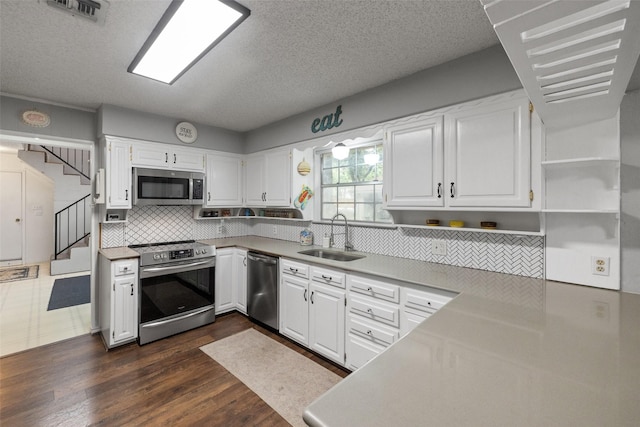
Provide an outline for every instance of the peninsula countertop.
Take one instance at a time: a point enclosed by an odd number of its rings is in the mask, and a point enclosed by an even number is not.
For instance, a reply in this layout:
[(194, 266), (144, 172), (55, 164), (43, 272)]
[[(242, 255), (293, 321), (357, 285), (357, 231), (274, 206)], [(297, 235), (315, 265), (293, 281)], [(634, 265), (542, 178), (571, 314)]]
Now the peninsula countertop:
[[(304, 419), (311, 426), (411, 426), (415, 425), (488, 426), (567, 426), (640, 426), (640, 295), (366, 253), (364, 258), (347, 262), (333, 261), (297, 253), (310, 247), (293, 242), (257, 237), (240, 237), (204, 240), (218, 248), (239, 247), (339, 269), (453, 291), (459, 295), (402, 339), (320, 397), (305, 410)], [(100, 249), (107, 258), (116, 259), (138, 255), (127, 248)]]
[(346, 262), (332, 261), (299, 254), (305, 248), (296, 243), (256, 237), (205, 240), (219, 248), (235, 246), (342, 269), (349, 272), (369, 274), (453, 291), (460, 294), (402, 339), (324, 394), (305, 410), (304, 419), (311, 426), (414, 426), (419, 425), (450, 426), (628, 426), (640, 424), (640, 295), (371, 254), (362, 259)]

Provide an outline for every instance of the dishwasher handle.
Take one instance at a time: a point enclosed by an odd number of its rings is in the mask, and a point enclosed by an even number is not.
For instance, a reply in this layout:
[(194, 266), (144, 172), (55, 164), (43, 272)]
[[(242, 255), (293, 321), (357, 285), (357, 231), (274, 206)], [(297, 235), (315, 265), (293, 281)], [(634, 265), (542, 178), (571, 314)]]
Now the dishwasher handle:
[(246, 255), (250, 261), (254, 261), (263, 263), (267, 264), (276, 265), (277, 263), (277, 258), (265, 255), (250, 252)]

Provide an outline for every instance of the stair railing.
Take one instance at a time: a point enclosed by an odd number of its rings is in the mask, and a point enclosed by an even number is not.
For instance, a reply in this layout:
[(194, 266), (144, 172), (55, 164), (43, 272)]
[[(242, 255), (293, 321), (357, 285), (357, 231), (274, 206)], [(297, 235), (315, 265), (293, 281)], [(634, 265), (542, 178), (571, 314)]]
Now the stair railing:
[(55, 215), (55, 255), (53, 258), (57, 260), (59, 255), (89, 235), (91, 227), (90, 221), (91, 215), (91, 205), (89, 201), (90, 194), (89, 194), (59, 211)]
[(71, 148), (48, 146), (40, 145), (47, 153), (55, 157), (87, 179), (91, 180), (89, 173), (89, 165), (90, 155), (88, 150), (84, 150)]

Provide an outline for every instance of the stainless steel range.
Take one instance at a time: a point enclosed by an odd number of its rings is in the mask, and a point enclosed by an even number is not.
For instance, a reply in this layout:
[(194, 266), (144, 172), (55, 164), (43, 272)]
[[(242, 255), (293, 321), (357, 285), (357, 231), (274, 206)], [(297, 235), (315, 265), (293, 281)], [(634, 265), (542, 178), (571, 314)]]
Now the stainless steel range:
[(214, 304), (215, 274), (215, 261), (216, 247), (192, 241), (181, 241), (179, 242), (157, 243), (128, 246), (140, 254), (139, 341), (140, 345), (213, 322), (215, 318)]

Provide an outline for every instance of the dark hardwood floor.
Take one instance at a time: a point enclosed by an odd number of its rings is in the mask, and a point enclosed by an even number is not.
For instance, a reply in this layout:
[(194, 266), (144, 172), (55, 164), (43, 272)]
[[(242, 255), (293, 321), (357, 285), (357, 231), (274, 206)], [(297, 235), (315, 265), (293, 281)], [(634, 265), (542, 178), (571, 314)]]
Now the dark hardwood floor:
[(281, 337), (252, 322), (240, 314), (235, 313), (217, 317), (215, 323), (143, 346), (131, 344), (107, 352), (99, 336), (83, 336), (0, 358), (0, 425), (5, 426), (163, 425), (170, 426), (198, 425), (217, 426), (285, 426), (290, 425), (254, 393), (221, 366), (202, 352), (199, 347), (249, 328), (253, 328), (275, 339), (343, 377), (347, 372)]

